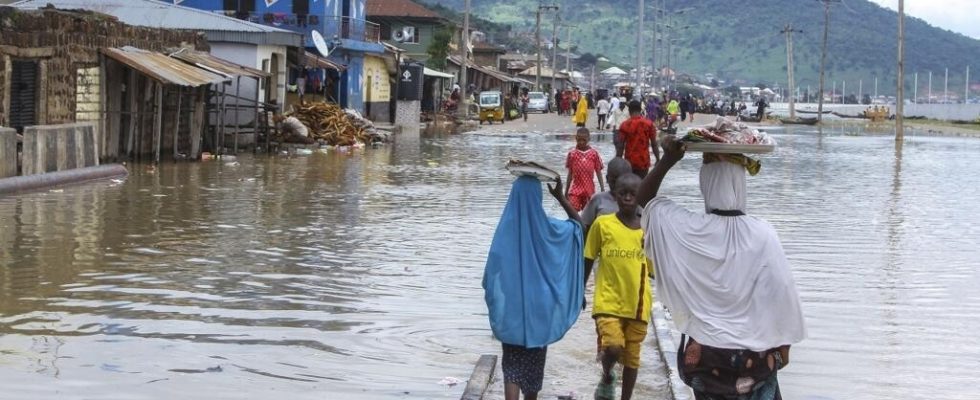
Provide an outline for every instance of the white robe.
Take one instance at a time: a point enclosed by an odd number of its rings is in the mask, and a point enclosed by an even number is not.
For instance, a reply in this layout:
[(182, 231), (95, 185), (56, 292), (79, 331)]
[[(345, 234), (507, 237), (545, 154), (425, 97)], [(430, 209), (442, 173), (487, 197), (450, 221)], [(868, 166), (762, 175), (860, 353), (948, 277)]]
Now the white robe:
[[(655, 261), (656, 277), (656, 295), (669, 309), (679, 330), (705, 345), (721, 348), (760, 351), (799, 342), (807, 336), (798, 294), (789, 266), (774, 228), (764, 220), (750, 216), (729, 217), (691, 212), (663, 196), (650, 201), (643, 211), (644, 249), (648, 256)], [(745, 177), (743, 168), (727, 162), (716, 162), (702, 166), (701, 181), (707, 210), (745, 210)]]

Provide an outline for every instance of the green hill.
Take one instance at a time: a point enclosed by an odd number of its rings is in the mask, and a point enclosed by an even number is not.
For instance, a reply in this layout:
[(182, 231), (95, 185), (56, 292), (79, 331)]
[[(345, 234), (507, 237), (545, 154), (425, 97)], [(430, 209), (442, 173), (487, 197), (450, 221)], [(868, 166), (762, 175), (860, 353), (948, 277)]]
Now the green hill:
[[(691, 0), (686, 2), (668, 1), (668, 12), (674, 15), (674, 26), (689, 26), (673, 34), (678, 39), (671, 64), (677, 71), (700, 75), (709, 73), (729, 82), (784, 84), (786, 77), (785, 38), (779, 32), (787, 22), (804, 31), (794, 35), (796, 78), (798, 87), (817, 87), (824, 13), (822, 3), (814, 0)], [(858, 80), (863, 80), (864, 92), (871, 93), (875, 75), (879, 80), (879, 93), (894, 93), (897, 50), (897, 13), (866, 0), (848, 0), (832, 5), (827, 66), (827, 87), (829, 91), (833, 81), (847, 81), (848, 92), (857, 92)], [(976, 76), (980, 76), (980, 40), (929, 25), (921, 19), (906, 17), (906, 69), (908, 86), (912, 85), (914, 73), (919, 72), (919, 96), (925, 95), (928, 71), (933, 71), (933, 92), (941, 92), (944, 70), (950, 68), (950, 90), (962, 93), (965, 68), (971, 61)], [(601, 54), (617, 62), (632, 66), (635, 55), (637, 8), (637, 0), (595, 0), (588, 2), (560, 0), (562, 22), (577, 25), (572, 40), (579, 52)], [(513, 35), (526, 34), (533, 31), (537, 0), (472, 0), (474, 15), (510, 27)], [(646, 43), (651, 43), (654, 0), (648, 0)], [(458, 11), (463, 9), (463, 0), (421, 0), (433, 4), (438, 3)], [(550, 37), (552, 16), (543, 17), (542, 37)], [(650, 44), (646, 54), (648, 66), (651, 61)], [(974, 10), (949, 10), (949, 12), (974, 12)], [(656, 60), (662, 66), (665, 60)]]

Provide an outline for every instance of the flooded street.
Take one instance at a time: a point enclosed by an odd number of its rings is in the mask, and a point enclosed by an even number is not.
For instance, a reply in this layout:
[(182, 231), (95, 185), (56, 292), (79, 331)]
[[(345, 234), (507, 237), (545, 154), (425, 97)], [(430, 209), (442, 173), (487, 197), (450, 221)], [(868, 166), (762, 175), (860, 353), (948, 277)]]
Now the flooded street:
[[(513, 179), (502, 168), (509, 158), (534, 159), (563, 171), (564, 154), (575, 143), (570, 136), (513, 122), (478, 133), (409, 141), (352, 154), (328, 153), (302, 157), (242, 157), (236, 162), (214, 161), (135, 167), (126, 181), (107, 181), (0, 199), (0, 399), (148, 398), (458, 399), (465, 385), (440, 385), (446, 376), (466, 380), (480, 354), (500, 354), (488, 326), (480, 279), (489, 243)], [(898, 150), (890, 136), (839, 128), (801, 128), (771, 129), (781, 147), (764, 159), (763, 173), (749, 180), (749, 212), (770, 220), (779, 232), (799, 287), (811, 337), (793, 350), (791, 364), (780, 376), (785, 399), (975, 398), (980, 351), (972, 335), (980, 329), (980, 249), (980, 217), (973, 209), (980, 205), (980, 138), (912, 137)], [(566, 339), (550, 348), (544, 391), (589, 398), (598, 373), (591, 320), (585, 314)], [(662, 193), (701, 210), (697, 173), (700, 158), (691, 153), (669, 175)], [(647, 340), (637, 399), (668, 397), (652, 331)], [(593, 139), (606, 161), (614, 154), (609, 136)], [(561, 215), (554, 201), (545, 201), (552, 215)], [(498, 382), (490, 392), (502, 399)]]

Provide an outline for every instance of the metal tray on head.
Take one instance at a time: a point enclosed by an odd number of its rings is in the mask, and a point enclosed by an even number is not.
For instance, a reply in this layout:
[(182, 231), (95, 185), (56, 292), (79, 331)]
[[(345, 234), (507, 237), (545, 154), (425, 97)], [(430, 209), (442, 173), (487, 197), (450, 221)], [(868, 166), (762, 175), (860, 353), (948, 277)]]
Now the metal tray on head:
[(518, 160), (511, 160), (505, 167), (510, 173), (516, 176), (531, 176), (546, 182), (556, 182), (559, 178), (559, 173), (555, 171), (534, 162), (529, 162)]
[(686, 151), (712, 153), (726, 153), (749, 154), (756, 154), (769, 153), (773, 152), (776, 146), (773, 144), (736, 144), (707, 142), (687, 142), (685, 145)]

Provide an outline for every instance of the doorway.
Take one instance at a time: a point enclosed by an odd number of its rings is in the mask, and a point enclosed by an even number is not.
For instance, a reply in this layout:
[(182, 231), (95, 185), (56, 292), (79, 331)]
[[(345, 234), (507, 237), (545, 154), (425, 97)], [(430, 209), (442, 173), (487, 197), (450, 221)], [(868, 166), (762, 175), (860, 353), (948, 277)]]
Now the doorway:
[(39, 84), (38, 80), (39, 70), (37, 60), (12, 60), (10, 103), (10, 112), (9, 123), (18, 133), (22, 133), (25, 126), (37, 125), (38, 121), (37, 111), (39, 98)]

